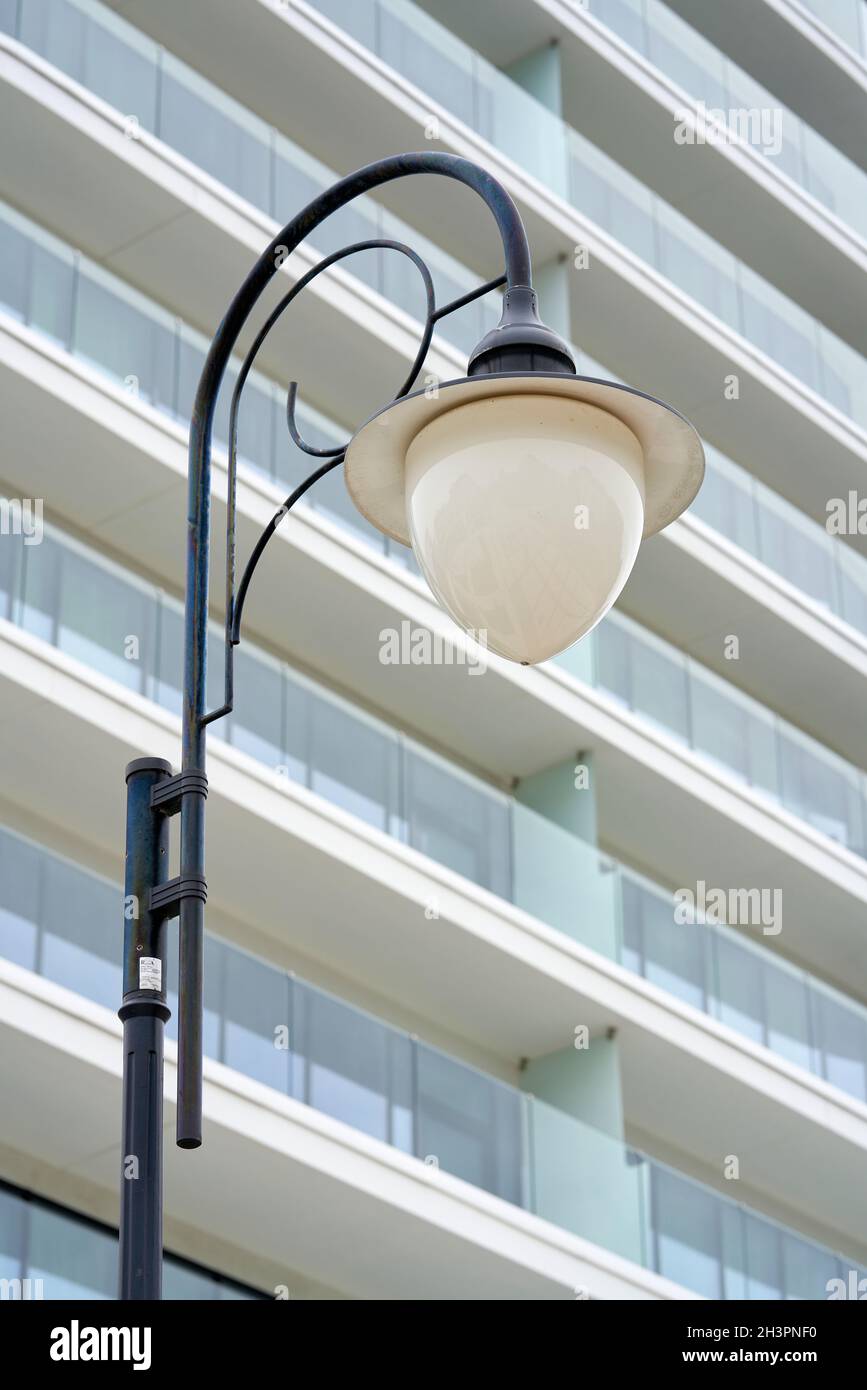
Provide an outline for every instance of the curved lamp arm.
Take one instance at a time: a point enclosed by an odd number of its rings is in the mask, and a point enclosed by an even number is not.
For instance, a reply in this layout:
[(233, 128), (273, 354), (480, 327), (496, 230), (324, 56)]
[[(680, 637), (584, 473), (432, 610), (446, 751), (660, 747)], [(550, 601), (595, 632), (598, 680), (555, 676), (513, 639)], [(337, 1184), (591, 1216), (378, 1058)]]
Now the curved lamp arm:
[[(190, 426), (189, 453), (181, 801), (177, 1144), (196, 1148), (201, 1142), (204, 907), (204, 858), (206, 723), (229, 710), (231, 698), (222, 709), (205, 714), (210, 525), (211, 449), (214, 416), (221, 383), (241, 331), (260, 296), (285, 259), (322, 221), (358, 196), (395, 179), (414, 174), (436, 174), (463, 182), (483, 199), (494, 216), (503, 244), (505, 275), (435, 312), (429, 302), (427, 341), (435, 319), (504, 281), (511, 290), (531, 287), (531, 265), (528, 241), (517, 207), (503, 186), (481, 167), (464, 158), (437, 151), (392, 155), (349, 174), (317, 197), (277, 234), (236, 293), (211, 343), (198, 384)], [(342, 461), (342, 452), (316, 470), (290, 497), (262, 537), (251, 560), (256, 561), (284, 511), (319, 477)], [(232, 475), (229, 500), (232, 558), (234, 553), (234, 432), (237, 422), (237, 399), (233, 401)], [(240, 612), (227, 613), (228, 637), (232, 646), (238, 639)], [(275, 318), (273, 314), (242, 369), (245, 380), (256, 351)], [(294, 398), (288, 402), (291, 422)]]
[(225, 685), (223, 706), (203, 715), (202, 723), (211, 723), (233, 710), (234, 646), (239, 645), (242, 610), (252, 574), (274, 530), (291, 508), (318, 479), (343, 461), (345, 446), (324, 449), (311, 446), (303, 440), (296, 423), (297, 381), (289, 384), (286, 409), (288, 431), (296, 447), (309, 455), (333, 460), (327, 466), (317, 469), (289, 495), (263, 532), (246, 566), (236, 598), (235, 588), (237, 460), (237, 437), (240, 400), (244, 385), (260, 348), (280, 317), (300, 293), (320, 274), (337, 262), (359, 251), (370, 249), (392, 249), (405, 255), (416, 265), (423, 280), (426, 300), (426, 326), (411, 370), (397, 397), (410, 390), (427, 353), (432, 335), (435, 312), (435, 294), (430, 272), (421, 258), (412, 248), (396, 241), (376, 239), (359, 242), (341, 249), (322, 259), (295, 283), (279, 302), (256, 335), (238, 373), (231, 401), (229, 421), (229, 461), (227, 495), (225, 624)]
[(256, 336), (239, 370), (232, 396), (229, 419), (229, 459), (227, 492), (224, 675), (224, 701), (222, 705), (202, 716), (202, 724), (208, 724), (232, 712), (234, 704), (234, 647), (240, 643), (243, 608), (252, 576), (268, 542), (283, 518), (301, 497), (325, 474), (343, 463), (348, 444), (329, 448), (320, 448), (308, 444), (301, 435), (296, 422), (297, 382), (290, 382), (287, 393), (286, 414), (289, 435), (298, 449), (311, 456), (330, 460), (300, 483), (286, 499), (264, 529), (249, 558), (236, 594), (235, 588), (237, 460), (237, 439), (239, 408), (244, 385), (261, 346), (280, 317), (298, 295), (318, 275), (340, 260), (366, 249), (390, 249), (404, 254), (416, 265), (423, 280), (426, 298), (426, 316), (423, 334), (409, 373), (392, 401), (396, 401), (409, 393), (426, 358), (436, 323), (449, 314), (501, 286), (506, 278), (504, 274), (476, 287), (466, 294), (440, 307), (436, 307), (433, 281), (427, 266), (416, 252), (402, 243), (389, 240), (375, 239), (352, 244), (325, 257), (296, 282), (271, 313)]

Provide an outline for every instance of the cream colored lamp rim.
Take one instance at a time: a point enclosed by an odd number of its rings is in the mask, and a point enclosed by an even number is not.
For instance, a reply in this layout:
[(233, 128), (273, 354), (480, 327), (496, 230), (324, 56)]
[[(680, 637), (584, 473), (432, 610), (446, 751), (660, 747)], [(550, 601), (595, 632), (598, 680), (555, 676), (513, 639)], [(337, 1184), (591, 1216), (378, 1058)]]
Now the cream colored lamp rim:
[(663, 402), (632, 387), (589, 377), (541, 373), (493, 373), (441, 383), (432, 392), (422, 388), (379, 410), (356, 432), (347, 449), (344, 467), (346, 484), (357, 509), (379, 530), (407, 546), (411, 544), (405, 511), (404, 468), (407, 449), (419, 431), (434, 419), (461, 404), (512, 394), (550, 395), (590, 404), (609, 412), (634, 432), (643, 450), (645, 475), (645, 538), (663, 529), (688, 507), (698, 491), (704, 475), (704, 454), (701, 441), (693, 426), (677, 411)]

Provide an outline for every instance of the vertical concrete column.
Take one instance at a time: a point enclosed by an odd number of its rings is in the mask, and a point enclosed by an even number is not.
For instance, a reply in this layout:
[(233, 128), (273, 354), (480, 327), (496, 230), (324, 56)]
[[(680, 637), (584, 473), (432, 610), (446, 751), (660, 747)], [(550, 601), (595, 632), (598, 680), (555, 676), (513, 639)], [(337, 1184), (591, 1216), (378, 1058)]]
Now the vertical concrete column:
[(598, 842), (598, 831), (594, 758), (591, 751), (579, 751), (574, 758), (520, 780), (515, 794), (521, 801), (595, 848)]
[(587, 1038), (578, 1022), (573, 1045), (528, 1062), (522, 1074), (522, 1085), (532, 1098), (528, 1101), (531, 1189), (537, 1214), (633, 1261), (642, 1262), (646, 1202), (643, 1165), (634, 1163), (623, 1140), (623, 1114), (619, 1048), (613, 1029)]
[(592, 753), (578, 753), (571, 759), (521, 780), (516, 788), (513, 815), (513, 891), (516, 904), (581, 943), (613, 960), (618, 954), (619, 881), (610, 860), (598, 851), (595, 769)]
[(551, 112), (558, 116), (563, 116), (561, 51), (558, 43), (553, 40), (524, 56), (504, 69), (507, 75), (526, 90)]
[(550, 42), (503, 69), (505, 75), (532, 97), (533, 101), (522, 100), (504, 84), (497, 107), (497, 116), (502, 147), (526, 169), (563, 197), (569, 197), (569, 181), (567, 135), (562, 120), (562, 86), (561, 53), (557, 42)]
[[(641, 1260), (643, 1225), (643, 1169), (631, 1162), (625, 1144), (619, 1044), (614, 1030), (576, 1010), (571, 1033), (557, 1049), (527, 1061), (522, 1072), (522, 1085), (532, 1098), (528, 1101), (529, 1167), (534, 1204), (538, 1214), (628, 1258)], [(575, 757), (523, 779), (516, 788), (515, 825), (516, 901), (592, 950), (611, 958), (617, 957), (619, 897), (619, 879), (612, 864), (598, 852), (597, 768), (591, 752), (577, 752)]]
[[(508, 76), (526, 91), (556, 119), (548, 123), (552, 138), (556, 122), (557, 137), (551, 141), (562, 162), (557, 171), (557, 182), (552, 185), (569, 200), (570, 194), (566, 140), (560, 131), (563, 107), (562, 90), (562, 56), (559, 43), (553, 40), (523, 57), (505, 69)], [(576, 272), (569, 256), (564, 255), (542, 263), (534, 262), (534, 283), (539, 295), (541, 315), (544, 321), (569, 342), (573, 341), (570, 301), (573, 287), (571, 278)], [(541, 174), (543, 166), (538, 161), (529, 163), (528, 168)]]
[[(614, 1029), (592, 1036), (577, 1032), (570, 1046), (528, 1062), (522, 1074), (523, 1088), (580, 1121), (622, 1143), (624, 1132), (619, 1046)], [(584, 1026), (576, 1024), (576, 1030)]]
[(571, 285), (570, 276), (575, 273), (566, 255), (541, 263), (534, 263), (533, 271), (534, 285), (538, 293), (541, 316), (545, 323), (570, 343), (572, 339), (572, 321), (570, 297)]

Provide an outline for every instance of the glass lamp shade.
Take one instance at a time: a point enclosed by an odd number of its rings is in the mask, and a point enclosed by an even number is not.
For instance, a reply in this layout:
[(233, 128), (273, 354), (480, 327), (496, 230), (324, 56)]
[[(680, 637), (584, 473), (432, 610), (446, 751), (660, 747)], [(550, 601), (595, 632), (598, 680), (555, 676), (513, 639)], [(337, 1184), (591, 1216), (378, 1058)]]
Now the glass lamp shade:
[(526, 664), (542, 661), (574, 643), (600, 620), (624, 587), (641, 541), (662, 531), (689, 507), (704, 476), (704, 454), (698, 433), (679, 412), (656, 398), (622, 383), (535, 369), (531, 371), (484, 372), (411, 393), (390, 403), (361, 426), (347, 447), (344, 470), (347, 487), (362, 516), (393, 540), (412, 548), (437, 599), (459, 626), (502, 656)]
[(563, 651), (597, 624), (618, 597), (634, 564), (645, 526), (645, 479), (643, 446), (629, 427), (606, 410), (578, 399), (526, 393), (476, 400), (452, 407), (419, 430), (406, 451), (404, 478), (406, 517), (417, 559), (434, 594), (460, 627), (497, 654), (523, 664), (535, 664)]

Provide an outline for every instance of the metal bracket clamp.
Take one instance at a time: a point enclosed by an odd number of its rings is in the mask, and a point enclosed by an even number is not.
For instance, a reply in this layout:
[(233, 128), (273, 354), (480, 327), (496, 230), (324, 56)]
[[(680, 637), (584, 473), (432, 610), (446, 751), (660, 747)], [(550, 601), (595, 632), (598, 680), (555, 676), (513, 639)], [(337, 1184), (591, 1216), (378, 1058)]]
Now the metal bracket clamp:
[(196, 876), (176, 877), (151, 890), (149, 904), (150, 911), (164, 918), (171, 918), (179, 915), (181, 902), (186, 898), (195, 898), (205, 903), (207, 899), (207, 885), (204, 877)]
[(184, 793), (197, 794), (208, 797), (208, 782), (205, 773), (195, 770), (179, 773), (154, 785), (151, 795), (151, 807), (170, 817), (180, 813)]

